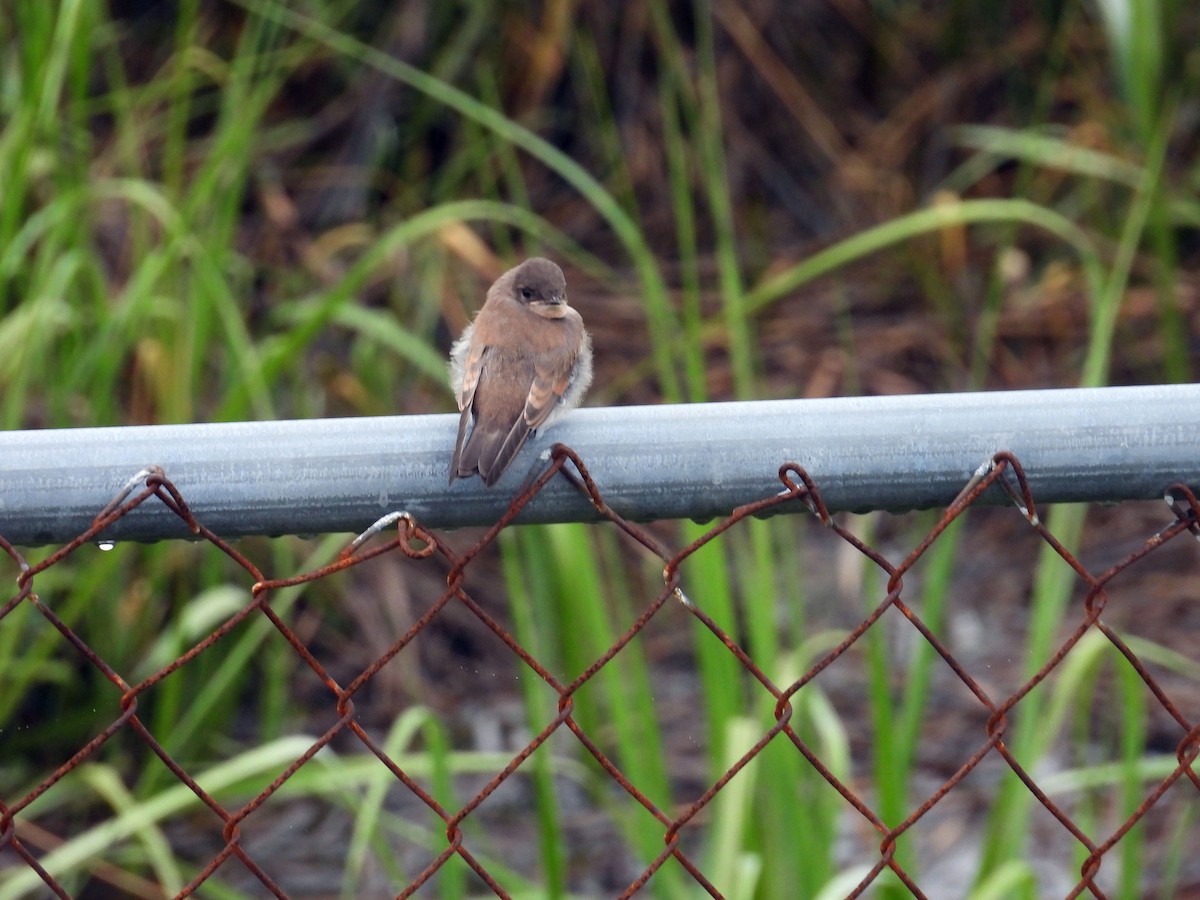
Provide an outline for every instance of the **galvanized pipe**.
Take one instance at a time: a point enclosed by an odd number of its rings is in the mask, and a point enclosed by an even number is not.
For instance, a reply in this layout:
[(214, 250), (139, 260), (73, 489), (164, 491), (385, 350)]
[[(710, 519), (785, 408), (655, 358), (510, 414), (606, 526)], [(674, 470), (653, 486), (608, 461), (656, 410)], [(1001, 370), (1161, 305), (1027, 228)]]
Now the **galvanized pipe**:
[[(513, 496), (554, 441), (568, 444), (582, 456), (609, 505), (628, 519), (711, 518), (778, 491), (777, 468), (786, 461), (797, 462), (815, 478), (831, 510), (906, 509), (945, 506), (992, 453), (1008, 449), (1024, 464), (1039, 503), (1159, 498), (1172, 480), (1200, 486), (1200, 385), (1138, 387), (580, 409), (530, 443), (499, 484), (488, 490), (476, 478), (447, 486), (447, 469), (458, 417), (445, 415), (0, 432), (0, 534), (16, 545), (57, 543), (79, 534), (138, 469), (157, 464), (176, 483), (199, 520), (220, 535), (358, 532), (389, 511), (404, 509), (432, 528), (490, 524), (504, 512)], [(592, 521), (593, 509), (564, 479), (557, 479), (526, 508), (520, 522)], [(113, 526), (107, 538), (149, 540), (186, 535), (183, 526), (154, 500)], [(1008, 502), (998, 490), (991, 500)]]

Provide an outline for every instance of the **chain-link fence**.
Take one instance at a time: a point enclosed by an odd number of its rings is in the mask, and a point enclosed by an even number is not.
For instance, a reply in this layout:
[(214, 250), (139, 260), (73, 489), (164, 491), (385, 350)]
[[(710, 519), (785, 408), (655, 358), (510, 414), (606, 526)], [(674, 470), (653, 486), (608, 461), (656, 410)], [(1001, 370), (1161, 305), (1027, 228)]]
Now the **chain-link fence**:
[[(1175, 483), (1166, 494), (1173, 518), (1102, 571), (1092, 571), (1051, 532), (1039, 514), (1022, 466), (1012, 454), (1000, 453), (968, 485), (903, 561), (892, 562), (827, 510), (819, 487), (800, 465), (787, 461), (778, 469), (779, 493), (737, 509), (680, 550), (669, 547), (652, 526), (638, 525), (612, 511), (578, 454), (558, 443), (548, 469), (513, 500), (506, 514), (465, 550), (405, 512), (392, 513), (347, 546), (332, 564), (282, 577), (269, 575), (192, 513), (185, 498), (162, 469), (145, 470), (82, 533), (32, 566), (2, 537), (0, 544), (19, 569), (17, 592), (0, 607), (0, 638), (19, 607), (32, 607), (63, 636), (67, 667), (87, 663), (111, 683), (120, 714), (110, 719), (97, 711), (92, 737), (64, 762), (24, 774), (22, 787), (0, 796), (0, 876), (0, 890), (68, 896), (53, 849), (69, 835), (47, 835), (34, 813), (38, 803), (83, 764), (103, 759), (105, 745), (120, 734), (149, 764), (155, 756), (196, 800), (188, 814), (213, 817), (221, 829), (220, 847), (200, 866), (180, 895), (206, 896), (215, 872), (240, 864), (251, 875), (256, 890), (289, 897), (280, 862), (249, 848), (243, 834), (335, 740), (357, 743), (413, 798), (444, 823), (445, 843), (403, 887), (400, 897), (433, 888), (455, 857), (475, 872), (478, 889), (509, 897), (514, 890), (472, 843), (466, 826), (492, 796), (527, 773), (552, 742), (572, 738), (619, 791), (659, 824), (662, 848), (623, 886), (622, 897), (656, 885), (664, 866), (680, 867), (693, 887), (721, 897), (727, 886), (713, 882), (696, 848), (721, 797), (767, 748), (786, 748), (837, 792), (854, 829), (873, 831), (879, 852), (859, 859), (855, 897), (896, 879), (918, 898), (932, 889), (906, 867), (896, 847), (986, 762), (1002, 761), (1069, 839), (1072, 859), (1083, 859), (1069, 895), (1105, 896), (1102, 873), (1113, 868), (1114, 848), (1167, 797), (1185, 788), (1193, 805), (1199, 788), (1200, 716), (1170, 695), (1159, 669), (1103, 617), (1113, 579), (1148, 562), (1180, 536), (1200, 537), (1200, 505), (1190, 487)], [(667, 807), (654, 800), (576, 707), (579, 695), (669, 608), (691, 619), (773, 705), (773, 720), (717, 777), (704, 776), (692, 795)], [(454, 808), (438, 800), (427, 772), (413, 771), (356, 709), (356, 699), (392, 660), (407, 651), (451, 607), (472, 615), (519, 660), (521, 678), (539, 680), (553, 692), (558, 713), (540, 724), (504, 765), (482, 779), (466, 802)], [(834, 769), (819, 743), (796, 724), (797, 703), (889, 615), (897, 613), (911, 626), (910, 636), (929, 645), (969, 695), (978, 715), (960, 724), (960, 738), (971, 732), (973, 746), (900, 821), (885, 821), (870, 790)], [(547, 485), (565, 481), (588, 500), (605, 527), (614, 529), (637, 557), (661, 563), (662, 585), (655, 595), (632, 599), (636, 614), (609, 647), (571, 678), (562, 676), (477, 599), (466, 578), (483, 554)], [(92, 647), (94, 636), (75, 632), (57, 612), (71, 587), (57, 582), (48, 596), (38, 589), (71, 554), (102, 541), (112, 525), (147, 503), (168, 509), (192, 535), (228, 556), (244, 572), (251, 599), (176, 657), (137, 678), (115, 669)], [(142, 712), (142, 703), (161, 684), (251, 619), (264, 619), (320, 682), (336, 721), (292, 759), (265, 788), (231, 803), (205, 787)], [(961, 658), (905, 595), (905, 578), (985, 491), (1005, 490), (1028, 527), (1072, 570), (1079, 598), (1067, 615), (1069, 630), (1035, 670), (1001, 694), (992, 679)], [(883, 584), (881, 600), (835, 644), (823, 650), (799, 677), (775, 681), (746, 650), (738, 626), (719, 623), (689, 595), (683, 574), (694, 554), (788, 505), (805, 507)], [(1171, 724), (1169, 770), (1138, 780), (1140, 794), (1118, 820), (1079, 817), (1078, 809), (1054, 799), (1040, 772), (1023, 766), (1006, 740), (1011, 721), (1031, 692), (1065, 665), (1075, 647), (1100, 635), (1127, 661), (1157, 708)], [(409, 627), (387, 636), (388, 648), (351, 678), (337, 679), (272, 601), (286, 588), (315, 583), (388, 554), (420, 567), (438, 559), (446, 574), (444, 591), (428, 600)], [(119, 862), (101, 842), (81, 864), (109, 892), (155, 896), (164, 890), (148, 880), (135, 892)]]

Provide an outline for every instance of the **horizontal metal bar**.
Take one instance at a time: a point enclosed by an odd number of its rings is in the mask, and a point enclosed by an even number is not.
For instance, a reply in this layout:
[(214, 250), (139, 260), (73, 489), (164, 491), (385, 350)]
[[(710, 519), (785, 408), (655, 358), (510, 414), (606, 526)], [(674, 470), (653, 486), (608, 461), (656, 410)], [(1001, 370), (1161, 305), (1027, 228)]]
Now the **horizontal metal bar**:
[[(177, 485), (200, 521), (220, 535), (358, 532), (387, 512), (403, 508), (431, 527), (490, 524), (498, 518), (546, 449), (560, 440), (580, 452), (611, 508), (635, 520), (684, 517), (705, 520), (778, 491), (777, 468), (790, 460), (810, 471), (831, 510), (906, 509), (945, 506), (978, 466), (999, 450), (1010, 450), (1024, 463), (1038, 503), (1158, 498), (1171, 481), (1200, 485), (1200, 385), (1161, 386), (580, 409), (530, 443), (498, 485), (486, 489), (478, 479), (445, 483), (458, 416), (447, 415), (0, 432), (0, 534), (18, 546), (62, 542), (80, 533), (134, 473), (157, 463)], [(560, 478), (526, 508), (521, 522), (594, 520), (594, 509)], [(106, 538), (147, 540), (186, 535), (180, 523), (154, 500), (113, 526)]]

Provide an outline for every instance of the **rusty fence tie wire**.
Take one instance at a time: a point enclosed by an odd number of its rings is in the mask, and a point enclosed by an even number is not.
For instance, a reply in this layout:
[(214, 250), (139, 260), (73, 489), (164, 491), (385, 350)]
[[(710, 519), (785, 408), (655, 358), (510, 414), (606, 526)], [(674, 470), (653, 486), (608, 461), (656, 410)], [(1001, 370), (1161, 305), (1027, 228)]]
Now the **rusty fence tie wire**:
[[(979, 470), (933, 528), (902, 562), (894, 565), (836, 521), (826, 508), (817, 485), (801, 467), (788, 461), (779, 468), (779, 493), (738, 508), (677, 553), (662, 545), (649, 531), (621, 517), (606, 503), (581, 457), (562, 443), (553, 447), (549, 467), (513, 500), (507, 512), (470, 548), (459, 555), (438, 535), (401, 510), (384, 517), (348, 545), (331, 564), (287, 578), (269, 578), (233, 546), (196, 519), (183, 496), (160, 468), (140, 471), (80, 535), (31, 567), (1, 534), (0, 548), (18, 566), (17, 592), (0, 607), (0, 622), (22, 603), (29, 603), (120, 692), (120, 715), (22, 797), (0, 799), (0, 864), (17, 857), (58, 897), (70, 896), (16, 832), (19, 815), (120, 731), (130, 729), (221, 822), (224, 845), (179, 895), (193, 895), (233, 856), (273, 895), (285, 898), (286, 892), (241, 845), (241, 825), (337, 735), (350, 733), (446, 825), (446, 846), (398, 896), (412, 896), (457, 854), (497, 896), (508, 894), (466, 844), (460, 825), (557, 732), (565, 726), (615, 783), (663, 826), (663, 849), (620, 895), (629, 897), (640, 889), (672, 858), (711, 896), (722, 896), (681, 845), (680, 835), (746, 765), (775, 740), (788, 741), (879, 835), (879, 858), (849, 896), (861, 895), (888, 869), (918, 898), (926, 895), (895, 858), (896, 842), (991, 754), (998, 754), (1038, 801), (1088, 853), (1070, 896), (1105, 896), (1094, 880), (1105, 856), (1178, 780), (1186, 778), (1200, 791), (1200, 777), (1193, 766), (1200, 752), (1200, 725), (1183, 714), (1124, 639), (1100, 618), (1107, 602), (1106, 585), (1120, 573), (1185, 531), (1200, 538), (1200, 503), (1187, 485), (1172, 484), (1165, 495), (1175, 520), (1107, 571), (1094, 575), (1049, 532), (1038, 513), (1024, 470), (1012, 453), (1000, 452)], [(575, 696), (670, 602), (679, 603), (732, 654), (749, 675), (775, 698), (774, 724), (695, 800), (676, 814), (658, 808), (605, 753), (575, 718)], [(860, 640), (889, 609), (894, 609), (911, 623), (988, 713), (983, 741), (959, 768), (898, 824), (888, 825), (854, 789), (836, 776), (792, 726), (792, 698)], [(465, 607), (558, 695), (557, 714), (460, 809), (446, 809), (369, 735), (356, 716), (355, 694), (453, 602)], [(663, 588), (607, 650), (569, 683), (555, 677), (464, 589), (466, 569), (547, 484), (563, 477), (591, 502), (599, 516), (662, 561)], [(1081, 621), (1040, 668), (1008, 697), (991, 697), (903, 597), (904, 577), (946, 529), (994, 484), (1004, 490), (1037, 534), (1071, 568), (1086, 588)], [(250, 602), (177, 658), (136, 684), (130, 684), (44, 603), (34, 589), (35, 578), (85, 544), (97, 542), (111, 524), (151, 500), (159, 502), (185, 523), (190, 532), (227, 555), (252, 581)], [(264, 616), (319, 679), (335, 700), (338, 719), (269, 785), (239, 808), (228, 808), (206, 792), (150, 732), (139, 716), (139, 697), (255, 615)], [(886, 596), (845, 638), (790, 684), (776, 685), (727, 632), (687, 597), (679, 570), (689, 557), (747, 518), (800, 502), (831, 531), (886, 575)], [(1004, 743), (1009, 713), (1059, 666), (1074, 646), (1093, 628), (1102, 633), (1132, 667), (1181, 732), (1175, 751), (1177, 765), (1104, 840), (1093, 840), (1047, 795)], [(283, 588), (310, 583), (393, 551), (415, 560), (438, 555), (449, 567), (445, 590), (387, 650), (344, 686), (334, 679), (271, 605), (272, 595)]]

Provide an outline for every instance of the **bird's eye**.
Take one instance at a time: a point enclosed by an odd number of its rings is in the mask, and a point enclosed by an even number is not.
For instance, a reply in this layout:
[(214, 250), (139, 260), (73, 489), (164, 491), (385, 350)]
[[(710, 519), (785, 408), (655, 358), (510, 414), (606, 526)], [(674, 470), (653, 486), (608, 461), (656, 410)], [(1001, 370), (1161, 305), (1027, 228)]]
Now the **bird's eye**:
[(520, 289), (521, 296), (526, 300), (532, 299), (534, 293), (530, 287), (524, 287)]

